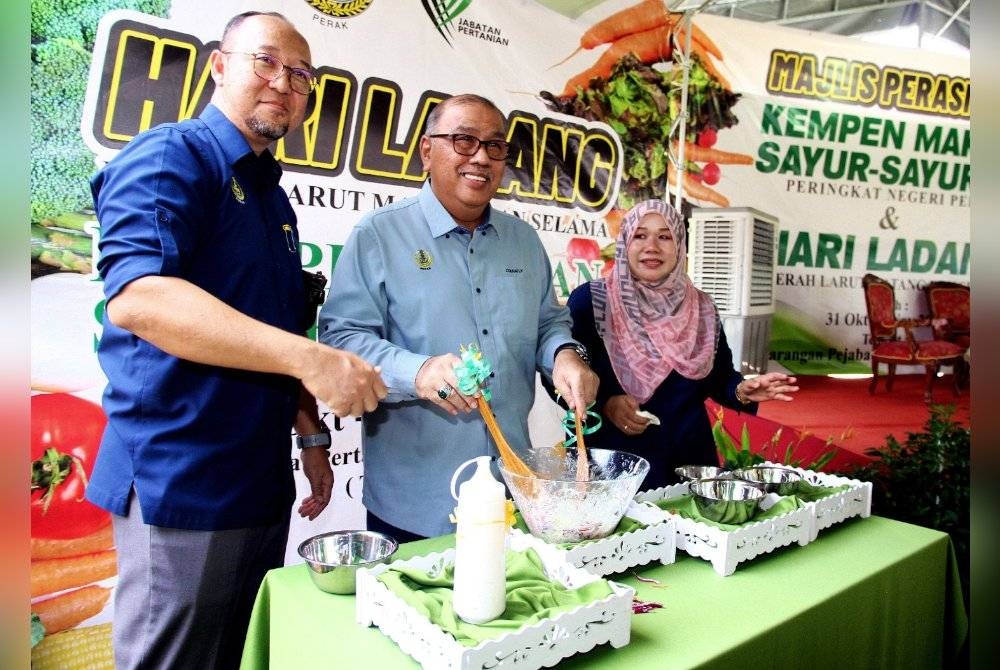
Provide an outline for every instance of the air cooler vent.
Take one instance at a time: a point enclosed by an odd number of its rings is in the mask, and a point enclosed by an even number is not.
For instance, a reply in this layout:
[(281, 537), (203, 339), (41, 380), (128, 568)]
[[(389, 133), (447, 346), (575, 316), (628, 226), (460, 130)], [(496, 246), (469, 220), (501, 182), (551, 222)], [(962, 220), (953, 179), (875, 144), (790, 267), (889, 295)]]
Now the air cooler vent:
[(774, 277), (777, 220), (771, 216), (749, 208), (727, 208), (723, 209), (694, 209), (689, 224), (689, 272), (694, 284), (711, 295), (721, 314), (739, 316), (773, 313), (775, 296)]
[(736, 366), (744, 373), (764, 373), (767, 367), (771, 320), (775, 307), (775, 263), (778, 220), (774, 217), (751, 208), (693, 209), (689, 224), (689, 273), (694, 284), (712, 297), (719, 311)]

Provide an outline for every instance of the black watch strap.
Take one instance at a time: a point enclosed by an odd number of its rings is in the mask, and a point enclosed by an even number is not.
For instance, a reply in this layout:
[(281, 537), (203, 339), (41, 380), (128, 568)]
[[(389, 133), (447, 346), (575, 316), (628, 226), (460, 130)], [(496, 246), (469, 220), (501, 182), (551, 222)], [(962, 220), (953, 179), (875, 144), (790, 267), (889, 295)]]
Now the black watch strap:
[(590, 357), (586, 349), (583, 345), (573, 342), (569, 343), (566, 343), (556, 348), (555, 355), (557, 355), (561, 350), (570, 349), (574, 350), (584, 363), (590, 365)]
[(328, 448), (332, 443), (330, 432), (322, 432), (311, 435), (300, 435), (296, 436), (296, 443), (299, 449), (318, 447)]

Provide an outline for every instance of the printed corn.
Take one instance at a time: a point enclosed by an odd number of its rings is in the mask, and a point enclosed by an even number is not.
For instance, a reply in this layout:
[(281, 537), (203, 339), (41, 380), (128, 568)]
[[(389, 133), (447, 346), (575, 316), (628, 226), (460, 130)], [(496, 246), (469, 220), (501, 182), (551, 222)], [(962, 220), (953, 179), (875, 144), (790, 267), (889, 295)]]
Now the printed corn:
[(113, 670), (114, 665), (111, 641), (111, 622), (97, 625), (75, 628), (47, 636), (32, 649), (31, 658), (31, 670)]

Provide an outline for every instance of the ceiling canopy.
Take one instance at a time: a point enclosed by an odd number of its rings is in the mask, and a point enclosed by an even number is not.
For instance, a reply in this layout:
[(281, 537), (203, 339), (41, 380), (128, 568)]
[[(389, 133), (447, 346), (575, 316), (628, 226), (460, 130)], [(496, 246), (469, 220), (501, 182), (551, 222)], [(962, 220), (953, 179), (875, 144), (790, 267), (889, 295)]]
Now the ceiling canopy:
[(877, 31), (915, 25), (921, 36), (945, 38), (967, 49), (970, 45), (970, 12), (971, 0), (672, 0), (669, 4), (672, 10), (681, 11), (700, 8), (700, 12), (745, 20), (774, 23), (795, 28), (850, 36)]

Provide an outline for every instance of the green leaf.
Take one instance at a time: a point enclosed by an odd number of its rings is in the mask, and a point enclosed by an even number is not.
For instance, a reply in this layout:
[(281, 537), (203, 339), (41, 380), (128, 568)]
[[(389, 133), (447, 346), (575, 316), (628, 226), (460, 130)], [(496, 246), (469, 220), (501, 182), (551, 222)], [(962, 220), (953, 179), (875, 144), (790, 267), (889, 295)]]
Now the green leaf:
[(31, 648), (35, 646), (44, 638), (46, 632), (41, 620), (37, 614), (31, 612), (30, 623)]

